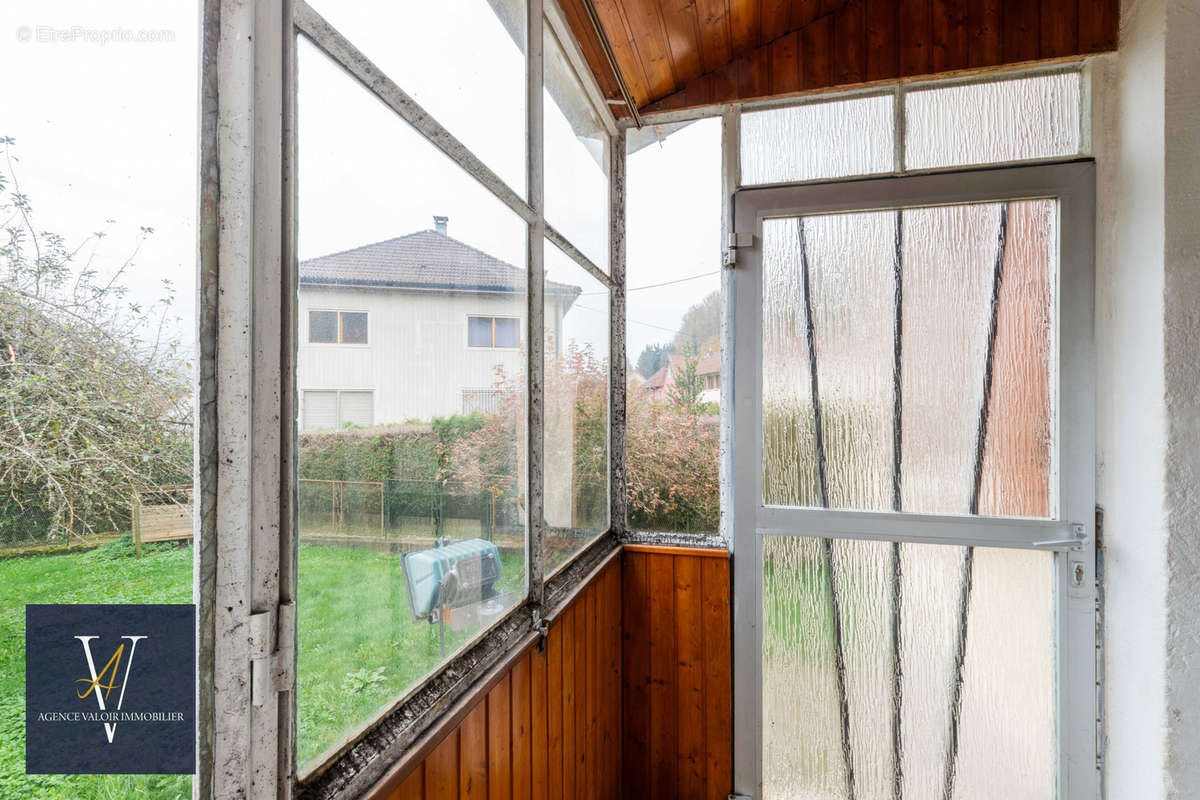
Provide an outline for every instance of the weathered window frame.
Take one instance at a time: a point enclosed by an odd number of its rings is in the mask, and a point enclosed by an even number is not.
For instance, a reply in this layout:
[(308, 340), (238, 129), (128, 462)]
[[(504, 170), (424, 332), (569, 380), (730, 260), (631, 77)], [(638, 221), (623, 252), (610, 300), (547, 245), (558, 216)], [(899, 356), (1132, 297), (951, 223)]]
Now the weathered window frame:
[[(527, 0), (526, 65), (527, 197), (514, 191), (302, 0), (204, 0), (202, 36), (199, 283), (198, 543), (196, 565), (200, 675), (196, 796), (351, 797), (369, 787), (440, 714), (505, 655), (544, 627), (543, 620), (572, 596), (596, 566), (613, 553), (623, 532), (623, 426), (610, 425), (610, 528), (548, 579), (543, 574), (543, 473), (544, 247), (547, 239), (610, 291), (610, 398), (614, 418), (623, 418), (624, 358), (623, 312), (624, 242), (619, 232), (624, 212), (624, 140), (554, 0)], [(527, 598), (512, 611), (381, 714), (362, 733), (331, 752), (309, 775), (296, 775), (295, 626), (296, 568), (295, 472), (297, 435), (295, 361), (299, 332), (296, 295), (296, 37), (307, 39), (520, 217), (527, 225), (528, 308), (525, 317), (528, 387)], [(544, 219), (543, 142), (543, 25), (551, 25), (609, 137), (609, 272), (602, 271)]]

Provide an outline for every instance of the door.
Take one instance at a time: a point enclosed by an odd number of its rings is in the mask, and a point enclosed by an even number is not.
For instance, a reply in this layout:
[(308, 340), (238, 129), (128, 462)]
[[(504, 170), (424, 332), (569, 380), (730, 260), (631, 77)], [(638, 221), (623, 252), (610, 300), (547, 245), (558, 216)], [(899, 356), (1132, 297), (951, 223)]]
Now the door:
[(1090, 798), (1095, 796), (1094, 483), (1092, 308), (1093, 176), (1090, 162), (739, 191), (734, 198), (735, 230), (753, 234), (753, 247), (739, 252), (734, 282), (735, 789), (750, 797), (819, 799)]

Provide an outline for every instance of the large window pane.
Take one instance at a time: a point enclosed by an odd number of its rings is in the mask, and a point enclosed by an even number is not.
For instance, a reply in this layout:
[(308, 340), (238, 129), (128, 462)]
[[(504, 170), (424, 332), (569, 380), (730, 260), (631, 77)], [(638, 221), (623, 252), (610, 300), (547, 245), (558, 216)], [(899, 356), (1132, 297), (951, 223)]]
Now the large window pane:
[[(944, 797), (949, 774), (953, 798), (1055, 798), (1056, 789), (1056, 745), (1053, 554), (1048, 552), (767, 536), (763, 538), (762, 638), (763, 789), (765, 798), (807, 797), (832, 800), (846, 799), (850, 769), (858, 797), (890, 797), (897, 780), (905, 797)], [(957, 715), (958, 745), (951, 757), (951, 720)], [(962, 615), (963, 580), (969, 569), (966, 614)], [(959, 651), (959, 631), (966, 631), (966, 649)], [(961, 692), (954, 690), (961, 673)]]
[(436, 2), (377, 2), (373, 0), (315, 0), (310, 4), (440, 123), (521, 195), (526, 189), (525, 119), (526, 65), (525, 61), (526, 9), (524, 0), (440, 0)]
[(920, 169), (1077, 155), (1080, 145), (1080, 75), (1076, 72), (914, 91), (906, 94), (906, 169)]
[(741, 177), (743, 185), (766, 184), (834, 178), (892, 171), (894, 167), (893, 124), (893, 95), (876, 96), (766, 110), (744, 114), (741, 120)]
[(526, 310), (526, 224), (302, 39), (299, 54), (299, 303), (302, 319), (310, 308), (354, 310), (341, 318), (342, 341), (359, 327), (350, 314), (366, 314), (371, 332), (366, 344), (342, 348), (300, 343), (296, 386), (301, 393), (299, 446), (298, 753), (302, 770), (358, 731), (525, 595), (525, 355), (518, 347)]
[[(0, 4), (0, 72), (7, 76), (0, 105), (0, 223), (5, 255), (0, 260), (0, 497), (0, 798), (16, 800), (182, 800), (192, 795), (188, 775), (25, 775), (25, 604), (87, 604), (188, 603), (192, 602), (192, 373), (195, 349), (196, 155), (199, 18), (198, 3), (53, 4), (16, 0)], [(77, 699), (68, 680), (56, 711), (99, 712), (95, 695)], [(103, 726), (97, 722), (87, 745), (99, 753), (107, 747)], [(102, 638), (91, 645), (106, 661), (118, 643)], [(114, 743), (134, 735), (135, 722), (121, 722)], [(138, 675), (140, 661), (132, 666), (133, 689), (143, 693), (147, 677)], [(148, 34), (135, 41), (113, 37), (117, 31)], [(143, 537), (139, 559), (133, 533), (140, 525)]]
[(547, 279), (545, 290), (545, 369), (544, 494), (545, 516), (548, 526), (544, 559), (547, 576), (608, 527), (609, 511), (608, 448), (609, 293), (606, 286), (548, 242), (545, 248)]
[(677, 532), (716, 533), (719, 521), (719, 495), (720, 305), (721, 121), (710, 118), (687, 125), (660, 142), (652, 142), (628, 153), (627, 272), (627, 350), (631, 363), (627, 393), (627, 478), (629, 489), (629, 526), (635, 530)]
[(608, 262), (608, 137), (575, 72), (547, 22), (544, 32), (545, 73), (544, 130), (545, 215), (548, 223), (565, 236), (594, 263), (607, 270)]

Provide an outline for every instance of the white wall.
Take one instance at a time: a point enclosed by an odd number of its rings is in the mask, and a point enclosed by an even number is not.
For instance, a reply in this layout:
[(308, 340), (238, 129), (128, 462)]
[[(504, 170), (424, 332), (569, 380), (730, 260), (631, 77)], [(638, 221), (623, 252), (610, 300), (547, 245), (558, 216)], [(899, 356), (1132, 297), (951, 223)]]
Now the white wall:
[[(300, 338), (298, 372), (298, 390), (327, 389), (375, 389), (375, 424), (388, 424), (462, 413), (462, 389), (488, 389), (496, 383), (498, 366), (511, 379), (524, 375), (524, 350), (467, 347), (467, 316), (516, 316), (524, 329), (525, 296), (439, 292), (406, 292), (390, 290), (304, 289), (300, 292)], [(369, 341), (368, 345), (308, 344), (308, 312), (310, 308), (369, 312)]]
[(1200, 99), (1197, 95), (1199, 17), (1196, 0), (1126, 0), (1121, 11), (1120, 52), (1093, 60), (1093, 143), (1098, 165), (1097, 329), (1098, 359), (1098, 500), (1105, 509), (1106, 615), (1107, 797), (1134, 800), (1200, 796), (1200, 686), (1191, 664), (1200, 664), (1200, 562), (1197, 493), (1200, 489), (1200, 386), (1200, 241), (1196, 230), (1200, 217)]

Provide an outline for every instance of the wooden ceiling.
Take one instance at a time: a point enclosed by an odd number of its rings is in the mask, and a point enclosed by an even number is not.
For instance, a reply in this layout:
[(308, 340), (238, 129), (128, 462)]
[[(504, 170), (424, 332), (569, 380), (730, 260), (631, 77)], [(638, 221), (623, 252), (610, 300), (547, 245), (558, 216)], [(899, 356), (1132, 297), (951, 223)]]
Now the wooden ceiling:
[[(1074, 56), (1116, 48), (1119, 0), (590, 0), (636, 107), (644, 113), (844, 87), (873, 82)], [(582, 0), (560, 0), (560, 4), (605, 97), (620, 101), (622, 92)], [(611, 106), (618, 115), (629, 113), (620, 105)]]

